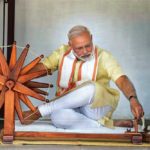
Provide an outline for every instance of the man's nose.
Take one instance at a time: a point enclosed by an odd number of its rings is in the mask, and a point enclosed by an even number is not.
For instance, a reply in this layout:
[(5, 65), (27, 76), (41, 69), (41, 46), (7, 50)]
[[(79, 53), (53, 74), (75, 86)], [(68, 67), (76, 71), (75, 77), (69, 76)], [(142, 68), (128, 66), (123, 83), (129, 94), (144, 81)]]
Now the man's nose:
[(83, 50), (84, 54), (88, 52), (87, 51), (85, 47), (83, 47)]

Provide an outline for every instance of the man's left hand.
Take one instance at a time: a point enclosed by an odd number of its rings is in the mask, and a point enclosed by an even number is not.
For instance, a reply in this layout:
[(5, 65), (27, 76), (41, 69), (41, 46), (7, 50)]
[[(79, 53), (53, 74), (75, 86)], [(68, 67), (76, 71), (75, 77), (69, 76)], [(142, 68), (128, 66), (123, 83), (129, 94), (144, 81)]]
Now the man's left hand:
[(136, 98), (132, 98), (130, 101), (130, 104), (131, 110), (135, 118), (136, 119), (140, 120), (142, 116), (143, 117), (144, 116), (144, 112), (142, 106)]

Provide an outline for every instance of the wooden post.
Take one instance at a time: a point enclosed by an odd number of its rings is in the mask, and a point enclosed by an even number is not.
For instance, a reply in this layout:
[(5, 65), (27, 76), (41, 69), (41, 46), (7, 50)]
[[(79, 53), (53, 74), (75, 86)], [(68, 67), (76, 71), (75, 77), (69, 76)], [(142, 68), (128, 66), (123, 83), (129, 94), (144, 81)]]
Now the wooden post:
[[(8, 0), (8, 21), (7, 25), (8, 23), (7, 32), (7, 45), (11, 45), (14, 41), (14, 34), (15, 20), (15, 0)], [(9, 46), (7, 49), (7, 61), (9, 62), (11, 54), (11, 49)]]
[(7, 83), (6, 84), (9, 89), (8, 90), (5, 94), (5, 100), (4, 115), (5, 120), (4, 121), (4, 126), (3, 141), (5, 143), (12, 143), (14, 138), (14, 130), (15, 126), (14, 121), (15, 117), (14, 119), (14, 108), (15, 110), (14, 105), (15, 99), (14, 92), (11, 90), (14, 85), (14, 82), (12, 81), (7, 81)]

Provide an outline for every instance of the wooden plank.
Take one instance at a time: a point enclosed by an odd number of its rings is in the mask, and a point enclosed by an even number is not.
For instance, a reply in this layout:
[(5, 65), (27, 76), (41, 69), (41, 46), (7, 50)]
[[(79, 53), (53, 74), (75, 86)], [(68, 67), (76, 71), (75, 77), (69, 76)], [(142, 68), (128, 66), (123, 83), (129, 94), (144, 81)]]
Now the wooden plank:
[(88, 140), (92, 141), (93, 139), (93, 141), (98, 140), (108, 140), (106, 141), (114, 140), (123, 141), (121, 140), (127, 141), (131, 141), (132, 136), (130, 133), (129, 135), (125, 134), (99, 134), (83, 133), (72, 133), (56, 132), (15, 132), (15, 139), (19, 139), (17, 137), (21, 138), (25, 140), (28, 138), (28, 140), (58, 140)]
[(44, 56), (45, 55), (42, 55), (38, 57), (31, 62), (22, 69), (20, 75), (21, 75), (25, 74), (37, 65), (41, 60)]
[[(84, 140), (91, 139), (114, 139), (119, 138), (121, 139), (125, 137), (125, 135), (119, 134), (90, 134), (84, 133), (86, 134), (78, 133), (71, 133), (55, 132), (24, 132), (18, 131), (20, 132), (15, 132), (15, 137), (30, 137), (34, 138), (38, 137), (38, 139), (44, 137), (42, 138), (53, 139), (63, 140), (67, 140), (71, 139), (69, 140), (75, 139), (73, 140), (86, 139)], [(128, 137), (125, 138), (128, 139)]]
[[(30, 132), (19, 131), (15, 132), (15, 140), (21, 140), (36, 141), (41, 140), (47, 141), (51, 140), (60, 141), (90, 141), (88, 142), (95, 141), (104, 141), (121, 142), (119, 141), (126, 142), (132, 142), (132, 138), (136, 136), (139, 137), (143, 136), (142, 137), (142, 141), (145, 142), (150, 143), (150, 134), (144, 133), (136, 133), (132, 134), (128, 133), (116, 134), (104, 134), (106, 133), (101, 134), (83, 133), (73, 133), (55, 132)], [(138, 143), (136, 143), (134, 144), (138, 144)]]
[(9, 69), (12, 70), (16, 63), (17, 57), (17, 51), (16, 46), (16, 42), (14, 42), (12, 46), (11, 55), (9, 65)]
[(46, 74), (46, 70), (42, 70), (40, 71), (39, 71), (27, 74), (28, 75), (23, 75), (18, 78), (18, 82), (23, 83), (24, 83), (30, 80), (43, 76)]
[(5, 109), (4, 115), (4, 119), (5, 117), (4, 122), (4, 132), (3, 139), (7, 140), (8, 138), (8, 140), (14, 136), (14, 97), (15, 99), (14, 94), (14, 92), (10, 90), (8, 90), (5, 94), (5, 107), (4, 111)]
[(22, 84), (18, 82), (17, 81), (13, 89), (14, 90), (20, 93), (31, 96), (32, 97), (33, 97), (42, 101), (45, 101), (45, 97), (44, 97), (41, 95), (35, 92)]
[(34, 112), (36, 109), (32, 103), (26, 95), (20, 94), (19, 93), (19, 97), (26, 106)]

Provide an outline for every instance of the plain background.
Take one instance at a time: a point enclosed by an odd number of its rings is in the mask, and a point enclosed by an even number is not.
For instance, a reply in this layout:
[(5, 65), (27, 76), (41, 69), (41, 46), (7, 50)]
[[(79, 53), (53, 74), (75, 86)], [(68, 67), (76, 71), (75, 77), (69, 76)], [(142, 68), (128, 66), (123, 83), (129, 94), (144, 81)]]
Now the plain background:
[[(28, 63), (33, 59), (41, 54), (48, 55), (54, 50), (64, 43), (67, 43), (67, 33), (70, 28), (75, 25), (79, 24), (87, 26), (91, 31), (93, 35), (94, 43), (99, 46), (111, 52), (121, 65), (124, 71), (129, 77), (134, 84), (136, 88), (139, 99), (143, 106), (145, 111), (146, 118), (150, 118), (150, 91), (149, 93), (150, 85), (150, 12), (150, 0), (80, 0), (16, 0), (16, 13), (15, 36), (16, 41), (19, 46), (25, 46), (28, 42), (31, 46), (30, 51), (26, 60), (26, 63)], [(130, 118), (132, 117), (129, 104), (125, 97), (121, 94), (119, 105), (113, 116), (115, 118)], [(57, 72), (51, 77), (46, 77), (39, 80), (46, 82), (51, 82), (55, 85), (56, 80), (57, 76)], [(2, 42), (2, 0), (0, 2), (0, 46)], [(54, 97), (55, 86), (50, 92), (49, 98)], [(34, 99), (34, 104), (38, 105), (42, 103), (35, 100)], [(19, 56), (22, 49), (18, 49), (18, 54)], [(112, 82), (112, 86), (116, 87)]]

